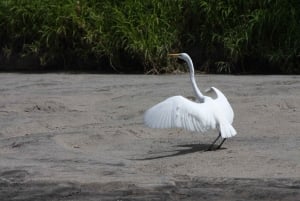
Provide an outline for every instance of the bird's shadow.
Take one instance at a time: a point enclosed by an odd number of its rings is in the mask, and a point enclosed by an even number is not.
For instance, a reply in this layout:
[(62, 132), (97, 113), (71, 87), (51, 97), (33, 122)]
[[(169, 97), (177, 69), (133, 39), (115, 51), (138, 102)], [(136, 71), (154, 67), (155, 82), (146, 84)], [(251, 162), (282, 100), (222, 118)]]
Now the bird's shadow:
[[(172, 157), (189, 154), (197, 152), (204, 153), (212, 151), (216, 151), (226, 149), (221, 147), (220, 149), (217, 149), (218, 146), (216, 145), (213, 146), (211, 150), (207, 150), (210, 148), (211, 144), (185, 144), (181, 145), (172, 146), (174, 147), (187, 148), (185, 149), (179, 149), (168, 151), (163, 151), (159, 153), (156, 153), (159, 155), (157, 156), (143, 158), (135, 159), (132, 160), (152, 160), (156, 159)], [(174, 153), (165, 155), (160, 155), (160, 153), (164, 153), (167, 152), (176, 152)]]

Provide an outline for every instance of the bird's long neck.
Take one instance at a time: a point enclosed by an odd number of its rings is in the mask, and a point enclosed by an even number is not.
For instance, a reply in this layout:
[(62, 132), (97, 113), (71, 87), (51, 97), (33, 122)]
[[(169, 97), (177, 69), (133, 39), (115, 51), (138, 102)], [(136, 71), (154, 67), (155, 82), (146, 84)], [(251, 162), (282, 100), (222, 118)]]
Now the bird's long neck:
[(195, 79), (194, 73), (194, 69), (193, 62), (190, 60), (185, 61), (187, 62), (190, 72), (190, 77), (194, 91), (197, 97), (200, 102), (204, 102), (204, 98), (203, 94), (202, 94), (197, 86)]

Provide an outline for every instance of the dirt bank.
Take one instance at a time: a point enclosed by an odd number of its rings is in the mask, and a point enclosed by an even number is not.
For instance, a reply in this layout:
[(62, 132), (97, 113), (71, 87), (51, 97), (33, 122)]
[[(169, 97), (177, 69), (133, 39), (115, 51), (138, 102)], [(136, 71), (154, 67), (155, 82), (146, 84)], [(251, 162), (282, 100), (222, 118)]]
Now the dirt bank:
[(257, 200), (261, 199), (278, 200), (282, 199), (291, 200), (300, 195), (300, 162), (299, 158), (300, 148), (300, 76), (232, 76), (200, 75), (195, 78), (201, 90), (214, 86), (223, 91), (230, 101), (235, 112), (234, 126), (238, 132), (237, 136), (226, 141), (221, 150), (208, 152), (203, 151), (218, 134), (215, 130), (204, 135), (173, 129), (161, 130), (146, 128), (143, 124), (143, 114), (146, 109), (170, 96), (176, 95), (193, 96), (188, 74), (160, 76), (132, 75), (60, 74), (0, 74), (0, 187), (1, 200), (90, 200), (193, 200), (197, 198), (204, 200), (228, 200), (237, 199)]

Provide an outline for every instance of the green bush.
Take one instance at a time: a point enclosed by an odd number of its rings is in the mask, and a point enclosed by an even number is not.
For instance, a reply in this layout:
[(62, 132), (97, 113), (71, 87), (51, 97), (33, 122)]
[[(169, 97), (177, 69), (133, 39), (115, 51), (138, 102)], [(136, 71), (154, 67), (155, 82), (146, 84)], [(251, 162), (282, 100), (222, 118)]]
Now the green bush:
[(170, 1), (148, 0), (88, 0), (84, 1), (72, 0), (1, 0), (0, 5), (0, 65), (10, 68), (17, 68), (28, 63), (29, 68), (56, 69), (98, 69), (102, 71), (111, 69), (120, 72), (134, 72), (155, 73), (170, 72), (176, 67), (173, 60), (168, 59), (167, 52), (181, 52), (186, 51), (192, 55), (198, 70), (215, 73), (300, 73), (300, 2), (296, 0), (255, 0), (251, 1), (235, 0), (224, 0), (220, 1), (206, 0), (174, 0)]
[(193, 19), (186, 22), (185, 26), (189, 36), (192, 36), (193, 45), (199, 47), (199, 52), (202, 52), (203, 62), (208, 62), (209, 71), (220, 72), (267, 72), (282, 72), (287, 73), (300, 72), (300, 43), (300, 2), (296, 0), (292, 1), (278, 0), (257, 0), (249, 1), (237, 0), (217, 1), (208, 0), (204, 1), (190, 1), (189, 10), (184, 19)]
[[(178, 4), (174, 1), (164, 1), (160, 2), (156, 0), (146, 0), (144, 1), (128, 0), (126, 1), (119, 1), (116, 3), (107, 4), (104, 10), (105, 12), (105, 18), (111, 20), (106, 20), (105, 28), (106, 28), (105, 32), (110, 34), (109, 35), (107, 47), (111, 47), (107, 51), (107, 55), (109, 55), (112, 65), (116, 65), (118, 69), (122, 66), (132, 67), (123, 63), (123, 61), (127, 56), (131, 60), (137, 61), (142, 67), (144, 72), (152, 72), (157, 73), (162, 71), (161, 66), (167, 66), (167, 53), (171, 50), (172, 45), (176, 43), (177, 33), (174, 14), (178, 9)], [(131, 65), (133, 64), (127, 60), (128, 64)]]

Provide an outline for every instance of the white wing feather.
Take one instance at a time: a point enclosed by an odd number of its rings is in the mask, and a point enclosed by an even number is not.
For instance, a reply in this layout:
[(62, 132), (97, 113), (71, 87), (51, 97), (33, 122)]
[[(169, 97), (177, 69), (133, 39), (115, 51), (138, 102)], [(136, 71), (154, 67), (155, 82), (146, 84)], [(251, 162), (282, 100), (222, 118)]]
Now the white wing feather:
[(211, 129), (216, 129), (217, 123), (213, 113), (211, 110), (210, 101), (203, 103), (196, 103), (189, 100), (181, 96), (173, 96), (147, 110), (144, 117), (144, 121), (147, 126), (154, 128), (183, 128), (187, 130), (192, 131), (204, 132)]
[(231, 124), (232, 124), (234, 117), (234, 113), (232, 108), (230, 104), (225, 96), (221, 91), (214, 87), (210, 87), (212, 88), (207, 89), (206, 92), (213, 91), (216, 93), (217, 97), (217, 98), (213, 100), (216, 102), (216, 106), (217, 105), (222, 109), (222, 113), (226, 116), (227, 121)]
[(233, 126), (231, 125), (233, 121), (234, 117), (234, 113), (232, 108), (226, 97), (221, 91), (214, 87), (209, 88), (211, 89), (206, 90), (206, 92), (210, 91), (214, 91), (217, 96), (213, 101), (214, 101), (214, 103), (216, 111), (215, 111), (218, 117), (218, 126), (220, 131), (223, 138), (227, 138), (235, 136), (237, 133)]

